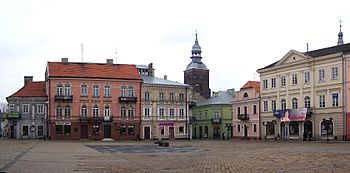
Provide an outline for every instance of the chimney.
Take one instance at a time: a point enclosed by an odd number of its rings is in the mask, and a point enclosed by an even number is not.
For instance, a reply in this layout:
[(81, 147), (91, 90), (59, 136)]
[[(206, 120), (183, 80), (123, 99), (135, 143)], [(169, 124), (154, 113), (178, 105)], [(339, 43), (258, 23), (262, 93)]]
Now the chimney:
[(24, 85), (26, 85), (28, 83), (33, 81), (33, 76), (24, 76)]
[(107, 64), (112, 65), (113, 63), (113, 59), (107, 59)]
[(164, 79), (167, 80), (167, 75), (164, 75)]
[(66, 63), (68, 63), (68, 58), (61, 58), (61, 62)]
[(153, 77), (154, 77), (154, 74), (153, 63), (150, 63), (148, 66), (148, 76)]

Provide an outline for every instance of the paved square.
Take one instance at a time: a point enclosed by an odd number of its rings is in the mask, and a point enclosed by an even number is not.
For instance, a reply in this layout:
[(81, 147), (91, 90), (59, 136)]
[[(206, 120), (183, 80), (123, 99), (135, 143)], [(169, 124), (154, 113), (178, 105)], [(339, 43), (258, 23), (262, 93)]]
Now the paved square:
[(0, 170), (7, 172), (118, 172), (197, 172), (343, 172), (350, 172), (350, 143), (346, 142), (312, 142), (252, 141), (228, 140), (230, 141), (206, 141), (202, 140), (188, 141), (170, 141), (170, 147), (162, 147), (154, 144), (153, 141), (146, 141), (138, 142), (134, 141), (112, 142), (106, 142), (54, 141), (24, 140), (6, 140), (0, 139)]

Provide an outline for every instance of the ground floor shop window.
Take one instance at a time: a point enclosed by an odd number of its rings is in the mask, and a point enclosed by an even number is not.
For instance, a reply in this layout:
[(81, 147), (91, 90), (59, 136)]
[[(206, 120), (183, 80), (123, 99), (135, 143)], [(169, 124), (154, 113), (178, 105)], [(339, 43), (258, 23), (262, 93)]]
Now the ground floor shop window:
[(66, 136), (70, 136), (71, 134), (71, 125), (64, 125), (64, 135)]
[(99, 135), (99, 125), (93, 125), (93, 129), (92, 127), (93, 131), (94, 136), (95, 135)]
[(23, 134), (22, 132), (23, 136), (28, 136), (28, 126), (23, 126)]
[(126, 135), (126, 127), (127, 126), (123, 125), (121, 126), (120, 127), (120, 134), (122, 135)]
[(333, 135), (333, 122), (330, 120), (323, 120), (321, 123), (321, 135), (323, 136), (327, 136), (327, 132), (328, 134), (329, 135)]
[(164, 132), (164, 127), (160, 127), (161, 135), (164, 135), (165, 131)]
[(298, 136), (299, 134), (299, 123), (297, 122), (290, 122), (289, 127), (289, 134), (292, 135)]
[(38, 126), (38, 136), (43, 136), (43, 126)]
[(181, 126), (179, 128), (179, 134), (184, 134), (184, 128), (185, 127)]
[(62, 135), (63, 133), (63, 125), (56, 125), (56, 135)]
[(275, 135), (275, 127), (274, 123), (270, 122), (267, 122), (266, 129), (267, 127), (266, 132), (267, 130), (267, 135)]
[(128, 126), (128, 135), (134, 135), (134, 126)]

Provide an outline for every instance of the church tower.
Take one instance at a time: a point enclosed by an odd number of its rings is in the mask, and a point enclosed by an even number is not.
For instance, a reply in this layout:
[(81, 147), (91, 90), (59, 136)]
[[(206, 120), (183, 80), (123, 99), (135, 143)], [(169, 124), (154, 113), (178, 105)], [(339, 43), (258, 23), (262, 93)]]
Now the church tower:
[(340, 32), (338, 34), (338, 40), (337, 45), (341, 45), (344, 44), (343, 39), (343, 34), (341, 30), (342, 25), (341, 24), (342, 21), (340, 19), (339, 23), (340, 21)]
[(192, 48), (192, 50), (191, 63), (189, 64), (184, 72), (184, 83), (189, 85), (192, 86), (194, 91), (198, 93), (203, 97), (207, 99), (210, 97), (209, 78), (209, 70), (206, 66), (201, 60), (202, 59), (201, 54), (201, 48), (199, 44), (198, 45), (198, 41), (197, 32), (196, 35), (195, 43)]

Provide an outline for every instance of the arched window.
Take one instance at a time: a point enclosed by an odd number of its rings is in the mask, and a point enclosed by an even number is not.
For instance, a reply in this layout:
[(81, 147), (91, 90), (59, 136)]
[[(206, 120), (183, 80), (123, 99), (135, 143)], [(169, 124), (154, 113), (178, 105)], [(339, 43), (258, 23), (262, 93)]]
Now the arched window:
[(293, 98), (292, 101), (292, 109), (298, 109), (298, 100), (295, 98)]
[(131, 105), (128, 110), (128, 117), (133, 117), (134, 115), (134, 109)]
[(126, 110), (124, 106), (122, 106), (121, 109), (120, 116), (123, 118), (127, 117), (126, 116)]
[(305, 108), (310, 108), (311, 102), (310, 101), (310, 97), (308, 96), (306, 96), (304, 100), (305, 104)]
[(87, 116), (87, 106), (86, 105), (82, 105), (81, 110), (81, 116)]
[(68, 105), (66, 105), (64, 109), (64, 115), (66, 116), (70, 116), (70, 111), (71, 113), (70, 106)]
[(328, 132), (328, 135), (331, 135), (329, 136), (333, 135), (333, 122), (330, 118), (330, 120), (323, 119), (323, 121), (321, 123), (321, 134), (322, 136), (326, 136)]
[(286, 109), (286, 101), (287, 100), (283, 99), (281, 101), (281, 109), (284, 110)]
[(94, 105), (93, 110), (93, 115), (94, 117), (98, 117), (99, 115), (99, 109), (97, 105)]
[(104, 109), (104, 116), (108, 116), (109, 118), (110, 114), (110, 109), (108, 105), (106, 105)]
[(290, 121), (289, 128), (289, 134), (292, 135), (298, 136), (299, 134), (299, 122), (293, 121), (291, 123)]
[(245, 97), (243, 98), (248, 98), (248, 93), (246, 91), (243, 96)]

